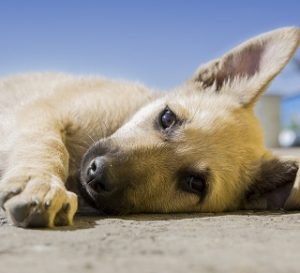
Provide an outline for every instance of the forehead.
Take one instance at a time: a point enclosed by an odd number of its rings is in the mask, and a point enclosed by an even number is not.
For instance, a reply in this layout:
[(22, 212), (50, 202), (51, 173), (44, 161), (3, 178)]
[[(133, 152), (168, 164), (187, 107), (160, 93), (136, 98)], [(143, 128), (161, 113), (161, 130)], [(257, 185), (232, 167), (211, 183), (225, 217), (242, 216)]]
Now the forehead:
[(149, 122), (154, 121), (161, 112), (167, 107), (171, 109), (178, 117), (180, 119), (186, 121), (195, 128), (199, 127), (203, 130), (208, 129), (210, 130), (218, 128), (218, 124), (224, 124), (224, 119), (228, 124), (232, 118), (233, 110), (238, 108), (237, 103), (230, 97), (225, 95), (215, 94), (203, 91), (185, 92), (181, 90), (176, 90), (176, 91), (168, 93), (164, 96), (143, 107), (138, 111), (135, 114), (131, 119), (116, 132), (117, 134), (128, 135), (138, 131), (149, 127)]
[(166, 102), (171, 109), (176, 112), (178, 116), (187, 121), (186, 125), (195, 128), (201, 128), (202, 131), (213, 130), (221, 129), (221, 127), (228, 127), (226, 126), (232, 123), (236, 124), (236, 117), (235, 113), (241, 109), (237, 102), (230, 96), (221, 94), (202, 91), (185, 92), (180, 90), (180, 91), (170, 95), (165, 98)]
[(134, 133), (132, 132), (138, 133), (138, 131), (143, 129), (146, 122), (149, 122), (149, 119), (155, 115), (159, 110), (164, 108), (165, 106), (165, 98), (160, 98), (162, 99), (158, 99), (143, 107), (134, 114), (132, 118), (114, 133), (115, 137), (127, 135), (131, 135)]

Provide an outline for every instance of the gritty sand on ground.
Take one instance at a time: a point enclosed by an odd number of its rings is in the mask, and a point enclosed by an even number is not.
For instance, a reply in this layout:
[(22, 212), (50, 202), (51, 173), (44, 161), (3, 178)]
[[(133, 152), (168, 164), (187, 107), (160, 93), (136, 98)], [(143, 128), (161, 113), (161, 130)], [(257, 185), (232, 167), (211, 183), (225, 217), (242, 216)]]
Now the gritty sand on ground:
[(120, 217), (76, 216), (74, 226), (52, 229), (22, 229), (9, 225), (1, 213), (0, 218), (0, 273), (20, 273), (51, 272), (64, 273), (101, 272), (105, 273), (124, 272), (140, 273), (145, 272), (161, 273), (170, 272), (244, 272), (279, 272), (300, 273), (300, 212), (287, 213), (283, 212), (263, 212), (257, 213), (245, 211), (225, 214), (185, 214), (163, 215), (139, 215)]

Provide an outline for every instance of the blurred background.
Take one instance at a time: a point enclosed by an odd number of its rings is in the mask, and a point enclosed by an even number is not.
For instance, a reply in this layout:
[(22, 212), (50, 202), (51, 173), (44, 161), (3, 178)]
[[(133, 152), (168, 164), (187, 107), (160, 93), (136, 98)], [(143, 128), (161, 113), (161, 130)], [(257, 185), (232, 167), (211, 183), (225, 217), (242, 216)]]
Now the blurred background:
[[(236, 1), (232, 0), (222, 1), (186, 1), (166, 0), (138, 1), (130, 0), (124, 1), (74, 0), (70, 1), (56, 0), (46, 1), (36, 0), (0, 1), (0, 76), (33, 71), (58, 71), (79, 74), (98, 74), (109, 77), (140, 81), (153, 88), (170, 89), (190, 77), (198, 65), (217, 57), (244, 40), (253, 36), (279, 27), (293, 25), (300, 26), (300, 0), (264, 1), (252, 0)], [(300, 145), (300, 54), (298, 50), (295, 58), (273, 83), (267, 93), (256, 109), (266, 131), (266, 142), (268, 146), (275, 147), (279, 145), (288, 146)]]

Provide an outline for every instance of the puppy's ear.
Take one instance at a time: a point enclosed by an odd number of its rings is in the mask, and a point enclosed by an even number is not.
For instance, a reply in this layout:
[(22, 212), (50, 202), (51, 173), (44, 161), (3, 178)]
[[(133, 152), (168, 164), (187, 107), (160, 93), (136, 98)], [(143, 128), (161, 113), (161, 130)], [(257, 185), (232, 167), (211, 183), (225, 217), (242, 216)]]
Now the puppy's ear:
[(237, 98), (240, 103), (245, 106), (253, 103), (256, 99), (266, 88), (272, 80), (284, 67), (294, 54), (300, 43), (300, 28), (289, 27), (291, 28), (282, 28), (256, 37), (247, 41), (229, 52), (222, 57), (200, 67), (191, 80), (201, 89), (208, 88), (217, 92), (230, 94)]
[(286, 203), (291, 193), (296, 179), (298, 168), (299, 167), (297, 161), (287, 160), (283, 160), (276, 158), (271, 159), (262, 161), (261, 165), (257, 174), (253, 177), (253, 181), (245, 195), (243, 202), (243, 209), (268, 210), (273, 210), (282, 209), (286, 208)]

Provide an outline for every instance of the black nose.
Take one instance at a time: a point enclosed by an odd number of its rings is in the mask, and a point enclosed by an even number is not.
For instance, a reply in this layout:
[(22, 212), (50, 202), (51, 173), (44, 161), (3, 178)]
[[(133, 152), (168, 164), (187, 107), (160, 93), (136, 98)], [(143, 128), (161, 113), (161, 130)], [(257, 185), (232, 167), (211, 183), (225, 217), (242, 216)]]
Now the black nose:
[(94, 190), (99, 193), (103, 191), (110, 191), (111, 189), (110, 183), (108, 181), (106, 173), (106, 162), (104, 157), (103, 156), (99, 156), (99, 157), (94, 158), (90, 163), (87, 168), (86, 175), (86, 181), (89, 186)]

